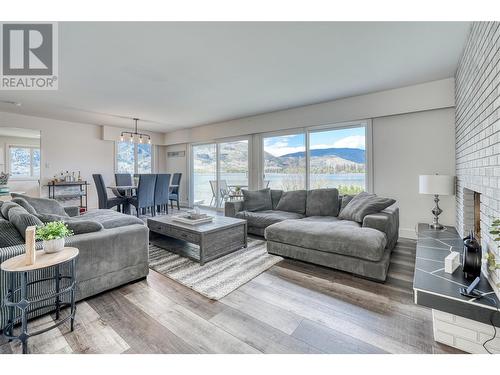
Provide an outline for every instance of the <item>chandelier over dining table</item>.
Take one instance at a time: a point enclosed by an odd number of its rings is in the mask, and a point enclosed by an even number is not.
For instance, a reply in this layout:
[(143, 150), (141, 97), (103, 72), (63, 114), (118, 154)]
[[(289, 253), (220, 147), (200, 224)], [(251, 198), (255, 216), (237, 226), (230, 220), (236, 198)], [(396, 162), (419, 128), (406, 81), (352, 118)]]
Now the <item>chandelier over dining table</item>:
[(126, 139), (127, 139), (132, 143), (146, 143), (151, 144), (151, 139), (150, 135), (143, 133), (139, 133), (138, 130), (138, 118), (133, 118), (133, 119), (135, 123), (135, 128), (134, 132), (131, 132), (127, 131), (121, 132), (121, 139), (122, 143)]

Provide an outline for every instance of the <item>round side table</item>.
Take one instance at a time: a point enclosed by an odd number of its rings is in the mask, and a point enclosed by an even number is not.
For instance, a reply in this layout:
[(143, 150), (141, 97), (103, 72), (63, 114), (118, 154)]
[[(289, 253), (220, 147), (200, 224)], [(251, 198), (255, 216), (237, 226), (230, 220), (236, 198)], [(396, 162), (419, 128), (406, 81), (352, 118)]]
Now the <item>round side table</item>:
[[(1, 270), (7, 273), (8, 285), (8, 291), (3, 302), (8, 311), (8, 322), (4, 330), (4, 336), (10, 340), (17, 339), (21, 341), (23, 354), (28, 353), (27, 341), (30, 337), (38, 335), (57, 327), (71, 318), (71, 331), (73, 331), (76, 310), (75, 301), (75, 267), (79, 252), (78, 248), (66, 247), (60, 252), (49, 254), (41, 250), (36, 252), (36, 262), (32, 265), (25, 265), (25, 254), (8, 259), (0, 265)], [(51, 307), (50, 303), (43, 305), (44, 301), (52, 300), (57, 322), (49, 327), (33, 332), (28, 332), (28, 319), (30, 314), (40, 309), (46, 309)], [(45, 290), (37, 294), (28, 295), (28, 287), (44, 282), (49, 283), (54, 282), (54, 292)], [(28, 275), (36, 271), (54, 268), (54, 276), (38, 278), (28, 282)], [(19, 322), (19, 317), (15, 318), (15, 308), (20, 309), (21, 330), (19, 335), (14, 335), (14, 325)], [(63, 319), (59, 320), (60, 308), (70, 306), (72, 312)], [(62, 302), (61, 296), (70, 293), (70, 302)], [(61, 266), (68, 264), (68, 274), (61, 274)], [(61, 280), (69, 280), (69, 285), (61, 289)], [(16, 279), (20, 279), (20, 288), (16, 284)]]

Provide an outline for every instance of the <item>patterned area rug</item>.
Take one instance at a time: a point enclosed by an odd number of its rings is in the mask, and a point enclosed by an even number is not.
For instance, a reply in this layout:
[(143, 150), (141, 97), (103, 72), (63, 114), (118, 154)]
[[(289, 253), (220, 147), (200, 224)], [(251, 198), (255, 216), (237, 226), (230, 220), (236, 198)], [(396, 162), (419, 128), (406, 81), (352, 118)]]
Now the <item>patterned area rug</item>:
[(278, 256), (268, 254), (266, 248), (266, 242), (262, 240), (249, 239), (248, 247), (209, 262), (202, 266), (196, 262), (154, 245), (150, 245), (149, 254), (149, 264), (150, 268), (186, 286), (211, 299), (216, 300), (220, 299), (257, 276), (283, 259)]

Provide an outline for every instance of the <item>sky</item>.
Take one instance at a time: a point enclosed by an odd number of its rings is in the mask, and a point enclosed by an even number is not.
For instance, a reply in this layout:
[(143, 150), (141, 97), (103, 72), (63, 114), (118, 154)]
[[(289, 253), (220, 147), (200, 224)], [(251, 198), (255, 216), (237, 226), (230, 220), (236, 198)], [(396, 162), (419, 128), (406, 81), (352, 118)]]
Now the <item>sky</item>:
[[(349, 128), (334, 130), (310, 133), (310, 149), (337, 148), (354, 148), (365, 149), (365, 127), (359, 127), (357, 128)], [(267, 138), (264, 139), (264, 147), (265, 151), (270, 153), (275, 156), (280, 156), (291, 153), (301, 151), (305, 151), (305, 134), (298, 134), (296, 135), (289, 135)]]

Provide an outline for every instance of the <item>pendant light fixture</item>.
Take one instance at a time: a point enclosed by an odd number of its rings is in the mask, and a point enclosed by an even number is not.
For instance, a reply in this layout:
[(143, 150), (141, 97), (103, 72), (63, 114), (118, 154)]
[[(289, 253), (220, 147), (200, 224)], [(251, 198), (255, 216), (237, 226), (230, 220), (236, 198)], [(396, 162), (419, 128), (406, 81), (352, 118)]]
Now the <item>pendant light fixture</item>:
[(126, 131), (121, 133), (121, 139), (122, 143), (127, 137), (131, 144), (132, 143), (144, 143), (145, 140), (148, 144), (151, 144), (151, 137), (147, 134), (138, 132), (138, 118), (133, 118), (133, 119), (135, 123), (135, 128), (134, 132), (130, 132)]

